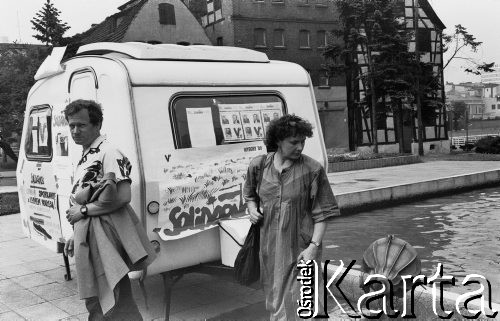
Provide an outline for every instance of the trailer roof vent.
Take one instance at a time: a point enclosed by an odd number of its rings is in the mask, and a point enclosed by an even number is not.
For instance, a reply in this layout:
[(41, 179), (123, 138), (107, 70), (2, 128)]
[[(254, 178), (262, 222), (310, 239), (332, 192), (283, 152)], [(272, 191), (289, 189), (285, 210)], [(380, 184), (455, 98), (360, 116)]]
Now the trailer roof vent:
[(187, 46), (171, 44), (158, 44), (154, 45), (140, 42), (116, 43), (108, 42), (101, 42), (81, 46), (77, 52), (77, 56), (88, 55), (101, 55), (113, 53), (118, 53), (125, 54), (135, 59), (154, 60), (178, 60), (201, 61), (231, 61), (268, 63), (269, 59), (266, 54), (257, 51), (244, 48), (224, 46), (217, 46), (197, 45)]

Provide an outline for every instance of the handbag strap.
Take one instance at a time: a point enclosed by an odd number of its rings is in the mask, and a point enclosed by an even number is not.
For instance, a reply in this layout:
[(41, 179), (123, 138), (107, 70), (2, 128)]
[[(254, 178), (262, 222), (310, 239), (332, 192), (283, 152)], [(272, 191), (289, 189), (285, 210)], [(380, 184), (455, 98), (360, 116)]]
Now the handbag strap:
[[(263, 155), (260, 163), (258, 168), (259, 172), (257, 183), (257, 195), (259, 194), (260, 190), (261, 183), (262, 181), (265, 164), (267, 158), (267, 154)], [(260, 198), (258, 203), (257, 205), (259, 209), (260, 206)]]
[[(267, 159), (267, 154), (264, 154), (257, 168), (259, 171), (258, 175), (257, 188), (257, 192), (260, 188), (261, 182), (263, 177), (263, 173), (266, 159)], [(232, 238), (231, 239), (241, 247), (243, 247), (243, 244), (242, 244), (235, 239), (233, 235), (226, 230), (219, 221), (218, 224), (221, 229), (228, 235)], [(258, 204), (256, 205), (260, 206), (260, 204)], [(260, 203), (260, 199), (259, 202)]]

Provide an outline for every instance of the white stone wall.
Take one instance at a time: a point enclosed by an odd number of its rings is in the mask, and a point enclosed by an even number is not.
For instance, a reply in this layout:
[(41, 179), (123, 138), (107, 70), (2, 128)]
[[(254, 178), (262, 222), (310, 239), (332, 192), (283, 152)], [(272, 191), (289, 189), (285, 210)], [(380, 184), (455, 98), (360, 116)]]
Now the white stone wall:
[[(424, 152), (424, 156), (425, 154), (434, 153), (445, 154), (449, 154), (450, 152), (451, 143), (450, 140), (443, 140), (441, 141), (436, 141), (424, 142), (423, 144)], [(417, 155), (418, 155), (418, 142), (413, 142), (412, 145), (412, 154)]]

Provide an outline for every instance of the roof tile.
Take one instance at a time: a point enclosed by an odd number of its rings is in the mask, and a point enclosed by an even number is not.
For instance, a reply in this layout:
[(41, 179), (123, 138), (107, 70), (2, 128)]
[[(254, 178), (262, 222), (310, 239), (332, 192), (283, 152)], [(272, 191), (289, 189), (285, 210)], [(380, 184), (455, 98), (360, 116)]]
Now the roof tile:
[[(101, 23), (93, 27), (84, 33), (88, 33), (88, 36), (83, 39), (81, 43), (85, 44), (110, 41), (111, 42), (120, 42), (123, 38), (130, 25), (137, 14), (148, 0), (142, 0), (135, 5), (125, 10), (123, 10), (107, 18)], [(119, 25), (115, 25), (118, 19), (121, 19)]]

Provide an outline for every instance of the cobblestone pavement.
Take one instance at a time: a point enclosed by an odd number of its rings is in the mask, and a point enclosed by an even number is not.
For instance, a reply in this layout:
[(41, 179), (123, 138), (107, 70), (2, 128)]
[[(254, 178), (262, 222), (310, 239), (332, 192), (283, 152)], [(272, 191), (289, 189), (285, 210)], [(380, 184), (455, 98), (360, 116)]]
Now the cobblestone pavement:
[[(83, 302), (78, 298), (74, 264), (71, 262), (72, 281), (65, 281), (65, 270), (62, 255), (54, 253), (28, 238), (22, 232), (19, 214), (0, 216), (0, 321), (29, 320), (86, 320), (88, 316)], [(264, 307), (262, 290), (240, 286), (230, 281), (210, 275), (192, 273), (185, 276), (173, 287), (171, 309), (171, 320), (266, 320), (267, 316)], [(134, 295), (145, 320), (163, 320), (164, 314), (163, 287), (162, 278), (157, 275), (146, 278), (145, 286), (148, 300), (148, 308), (137, 281), (132, 282)], [(331, 312), (331, 320), (338, 320), (338, 311)]]

